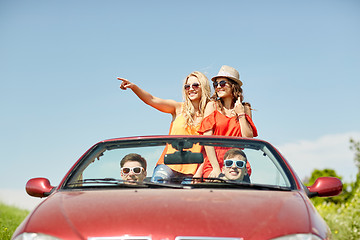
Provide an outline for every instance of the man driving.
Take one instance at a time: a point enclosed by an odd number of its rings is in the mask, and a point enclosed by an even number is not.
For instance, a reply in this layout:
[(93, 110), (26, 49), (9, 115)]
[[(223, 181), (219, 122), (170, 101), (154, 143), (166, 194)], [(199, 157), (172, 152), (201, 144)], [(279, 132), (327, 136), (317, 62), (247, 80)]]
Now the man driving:
[(128, 154), (122, 159), (120, 163), (121, 171), (121, 177), (123, 180), (130, 181), (136, 181), (141, 182), (145, 179), (147, 174), (146, 170), (147, 166), (146, 160), (140, 155), (135, 153), (131, 153), (129, 154)]
[(222, 170), (222, 174), (220, 174), (220, 177), (226, 180), (237, 181), (249, 181), (249, 179), (247, 175), (247, 170), (246, 166), (247, 160), (245, 153), (241, 150), (237, 148), (232, 148), (225, 153), (224, 158), (224, 164)]

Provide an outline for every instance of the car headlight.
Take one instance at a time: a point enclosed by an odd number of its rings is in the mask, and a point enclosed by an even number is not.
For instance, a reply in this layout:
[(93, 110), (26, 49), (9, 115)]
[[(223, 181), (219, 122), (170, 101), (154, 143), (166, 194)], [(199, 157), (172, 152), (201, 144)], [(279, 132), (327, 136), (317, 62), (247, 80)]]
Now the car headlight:
[(322, 239), (317, 236), (312, 234), (295, 234), (291, 235), (288, 235), (276, 238), (271, 239), (273, 240), (320, 240)]
[(60, 239), (49, 235), (37, 233), (23, 233), (12, 239), (15, 240), (60, 240)]

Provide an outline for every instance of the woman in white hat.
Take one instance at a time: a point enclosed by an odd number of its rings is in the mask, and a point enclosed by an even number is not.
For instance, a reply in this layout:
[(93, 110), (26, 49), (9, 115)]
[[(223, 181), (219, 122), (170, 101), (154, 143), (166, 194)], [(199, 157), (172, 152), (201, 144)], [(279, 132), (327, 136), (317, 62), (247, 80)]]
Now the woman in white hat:
[[(145, 103), (158, 110), (172, 115), (172, 121), (170, 127), (169, 135), (197, 135), (200, 124), (204, 116), (205, 108), (210, 99), (210, 91), (211, 91), (208, 79), (202, 72), (194, 71), (185, 78), (183, 90), (183, 94), (184, 102), (179, 102), (172, 100), (161, 99), (152, 95), (126, 79), (122, 78), (117, 78), (122, 81), (120, 88), (124, 90), (130, 89)], [(164, 155), (166, 154), (175, 152), (175, 149), (168, 145), (164, 150), (159, 160), (158, 161), (152, 177), (152, 181), (163, 182), (167, 182), (173, 178), (192, 177), (196, 172), (198, 170), (199, 164), (192, 164), (170, 165), (168, 166), (164, 164)], [(193, 152), (200, 152), (202, 148), (198, 145), (196, 145), (190, 150)]]
[[(205, 135), (215, 135), (230, 136), (247, 137), (251, 138), (257, 136), (257, 130), (251, 118), (251, 107), (249, 103), (243, 103), (242, 84), (239, 73), (236, 69), (228, 66), (222, 66), (217, 76), (212, 78), (213, 84), (215, 91), (211, 101), (207, 104), (205, 109), (204, 118), (199, 129), (199, 133)], [(206, 178), (209, 177), (218, 177), (223, 166), (223, 157), (228, 148), (216, 147), (204, 147), (207, 155), (201, 167), (202, 168), (202, 176)], [(247, 165), (249, 176), (251, 173), (250, 165)], [(193, 177), (200, 177), (201, 175), (197, 174)]]

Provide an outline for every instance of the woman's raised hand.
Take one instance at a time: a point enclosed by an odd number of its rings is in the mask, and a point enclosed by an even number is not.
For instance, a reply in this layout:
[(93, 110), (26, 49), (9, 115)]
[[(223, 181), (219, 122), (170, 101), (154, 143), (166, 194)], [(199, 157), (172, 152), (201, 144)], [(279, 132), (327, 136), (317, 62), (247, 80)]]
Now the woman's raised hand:
[(241, 114), (245, 113), (245, 108), (243, 104), (241, 102), (240, 96), (235, 103), (234, 109), (237, 114)]
[(117, 79), (123, 82), (121, 83), (120, 88), (120, 89), (125, 90), (128, 88), (132, 89), (133, 85), (134, 86), (136, 85), (134, 84), (127, 80), (128, 79), (118, 77)]

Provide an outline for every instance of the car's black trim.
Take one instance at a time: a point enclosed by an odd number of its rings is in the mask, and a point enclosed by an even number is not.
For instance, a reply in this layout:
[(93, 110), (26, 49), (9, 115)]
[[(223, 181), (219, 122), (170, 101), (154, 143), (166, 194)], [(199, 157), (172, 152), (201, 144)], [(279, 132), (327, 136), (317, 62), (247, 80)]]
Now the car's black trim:
[[(192, 135), (186, 136), (169, 135), (165, 136), (155, 136), (133, 137), (118, 139), (112, 139), (103, 141), (96, 144), (85, 153), (79, 160), (76, 165), (72, 168), (60, 187), (60, 188), (66, 188), (66, 184), (73, 178), (78, 169), (87, 164), (85, 160), (91, 157), (96, 157), (97, 153), (100, 157), (103, 151), (120, 147), (130, 147), (137, 146), (141, 143), (142, 146), (159, 146), (164, 145), (170, 142), (181, 141), (185, 139), (202, 145), (221, 146), (223, 145), (237, 147), (250, 148), (258, 150), (264, 146), (275, 156), (287, 177), (291, 186), (291, 189), (298, 190), (296, 182), (290, 170), (284, 161), (283, 157), (278, 152), (270, 143), (262, 140), (245, 138), (235, 137), (213, 136)], [(216, 143), (208, 143), (212, 141)]]

